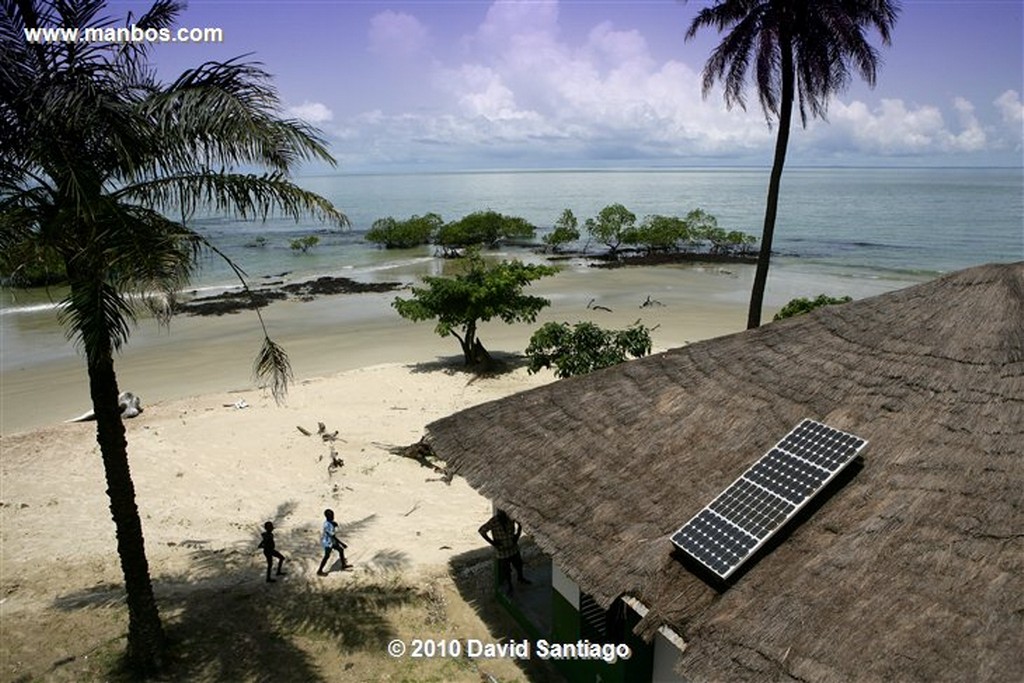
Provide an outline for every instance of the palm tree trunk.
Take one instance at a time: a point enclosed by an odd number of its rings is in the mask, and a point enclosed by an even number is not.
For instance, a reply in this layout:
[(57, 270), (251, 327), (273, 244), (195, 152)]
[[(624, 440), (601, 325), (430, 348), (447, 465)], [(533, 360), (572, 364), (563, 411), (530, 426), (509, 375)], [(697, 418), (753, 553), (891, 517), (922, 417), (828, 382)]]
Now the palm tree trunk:
[(129, 468), (125, 430), (118, 403), (118, 387), (114, 368), (111, 346), (108, 342), (103, 349), (87, 349), (90, 391), (97, 424), (97, 438), (104, 467), (111, 513), (116, 529), (117, 549), (125, 581), (129, 622), (127, 645), (128, 664), (136, 673), (146, 675), (158, 671), (163, 664), (164, 634), (150, 579), (141, 522), (135, 500), (135, 491)]
[(768, 276), (783, 168), (786, 156), (790, 131), (795, 90), (795, 75), (791, 41), (788, 35), (782, 35), (780, 39), (781, 61), (781, 96), (779, 122), (774, 158), (767, 196), (765, 217), (758, 259), (748, 312), (747, 329), (753, 329), (760, 326), (763, 302)]

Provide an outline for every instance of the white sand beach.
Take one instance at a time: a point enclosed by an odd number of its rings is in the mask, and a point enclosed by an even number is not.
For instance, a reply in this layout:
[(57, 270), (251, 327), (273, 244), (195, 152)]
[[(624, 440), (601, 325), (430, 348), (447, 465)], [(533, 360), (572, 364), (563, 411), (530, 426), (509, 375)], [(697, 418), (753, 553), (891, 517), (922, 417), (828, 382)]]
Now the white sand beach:
[[(532, 376), (514, 359), (543, 321), (592, 319), (607, 328), (622, 328), (638, 320), (653, 329), (656, 348), (666, 348), (742, 329), (749, 268), (689, 267), (567, 271), (534, 287), (553, 302), (534, 325), (484, 324), (480, 335), (490, 351), (509, 360), (509, 371), (479, 378), (462, 370), (457, 341), (436, 337), (432, 324), (404, 322), (390, 308), (391, 294), (346, 295), (272, 305), (263, 312), (272, 333), (290, 352), (297, 377), (284, 405), (276, 405), (267, 392), (252, 385), (248, 370), (260, 337), (253, 315), (175, 319), (169, 334), (144, 321), (117, 363), (121, 388), (141, 395), (145, 412), (126, 422), (130, 459), (157, 598), (169, 584), (186, 586), (219, 577), (224, 591), (262, 586), (263, 558), (256, 550), (261, 523), (273, 520), (279, 549), (289, 558), (287, 582), (317, 583), (318, 531), (324, 507), (335, 509), (357, 571), (327, 577), (330, 582), (397, 572), (408, 577), (442, 574), (453, 556), (486, 548), (476, 529), (490, 515), (490, 504), (458, 478), (446, 486), (436, 473), (392, 451), (419, 441), (427, 423), (467, 407), (555, 380), (550, 370)], [(71, 355), (57, 362), (8, 371), (2, 376), (4, 434), (0, 440), (0, 618), (7, 624), (46, 614), (59, 623), (61, 601), (105, 585), (117, 596), (121, 577), (93, 423), (62, 423), (88, 407), (83, 361)], [(328, 470), (331, 445), (345, 464), (332, 474)], [(330, 444), (315, 434), (320, 422), (338, 438)], [(3, 676), (27, 672), (11, 663)], [(661, 305), (640, 307), (648, 295)], [(610, 311), (588, 307), (592, 299)]]

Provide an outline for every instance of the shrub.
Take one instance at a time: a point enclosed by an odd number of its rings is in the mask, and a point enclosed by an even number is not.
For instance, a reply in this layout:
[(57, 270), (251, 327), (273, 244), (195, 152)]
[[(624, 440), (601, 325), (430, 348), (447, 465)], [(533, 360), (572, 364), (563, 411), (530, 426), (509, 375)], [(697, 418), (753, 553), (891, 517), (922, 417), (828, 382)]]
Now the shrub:
[(555, 223), (553, 231), (542, 238), (542, 240), (546, 245), (551, 246), (553, 251), (557, 252), (562, 245), (578, 240), (580, 237), (580, 233), (578, 229), (578, 221), (573, 213), (570, 209), (566, 208), (560, 217)]
[(442, 227), (443, 223), (441, 216), (435, 213), (429, 213), (423, 216), (415, 215), (404, 221), (399, 221), (391, 217), (382, 218), (374, 222), (371, 228), (365, 235), (366, 240), (380, 245), (388, 249), (410, 248), (432, 242)]
[(504, 239), (533, 237), (536, 229), (522, 217), (508, 216), (492, 210), (471, 213), (459, 220), (442, 226), (437, 232), (437, 244), (450, 251), (469, 246), (494, 246)]
[(295, 251), (301, 251), (305, 253), (309, 251), (309, 249), (319, 244), (319, 238), (315, 235), (310, 235), (304, 237), (290, 240), (290, 248)]
[(640, 225), (626, 231), (623, 235), (623, 243), (644, 248), (649, 254), (658, 251), (665, 251), (677, 248), (680, 243), (688, 239), (690, 232), (685, 220), (676, 216), (651, 215), (644, 218)]
[(621, 331), (605, 330), (592, 322), (584, 321), (572, 327), (566, 322), (559, 323), (553, 322), (546, 323), (533, 334), (525, 353), (529, 359), (528, 372), (532, 374), (554, 365), (556, 376), (563, 378), (585, 374), (623, 362), (629, 357), (639, 358), (650, 353), (652, 346), (650, 330), (638, 322)]
[(790, 301), (774, 316), (773, 320), (776, 321), (795, 316), (804, 314), (818, 308), (825, 306), (846, 303), (853, 299), (849, 296), (845, 296), (836, 298), (828, 296), (824, 294), (819, 294), (815, 299), (801, 298), (795, 298)]

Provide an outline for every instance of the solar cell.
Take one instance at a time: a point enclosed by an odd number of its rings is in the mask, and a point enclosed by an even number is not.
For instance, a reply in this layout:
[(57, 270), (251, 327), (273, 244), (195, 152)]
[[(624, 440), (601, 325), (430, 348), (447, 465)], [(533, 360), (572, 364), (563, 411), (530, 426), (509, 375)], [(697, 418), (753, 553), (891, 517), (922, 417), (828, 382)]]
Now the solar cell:
[(671, 536), (673, 543), (724, 579), (728, 577), (864, 449), (866, 440), (808, 419), (798, 425), (711, 502)]

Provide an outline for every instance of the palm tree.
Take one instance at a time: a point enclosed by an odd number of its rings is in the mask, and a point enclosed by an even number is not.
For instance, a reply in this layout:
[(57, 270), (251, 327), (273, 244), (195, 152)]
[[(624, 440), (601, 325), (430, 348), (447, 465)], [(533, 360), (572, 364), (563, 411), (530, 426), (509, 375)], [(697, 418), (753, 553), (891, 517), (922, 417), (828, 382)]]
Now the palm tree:
[(770, 125), (773, 116), (778, 118), (778, 130), (773, 164), (770, 177), (762, 238), (748, 314), (747, 329), (759, 327), (772, 246), (782, 172), (787, 150), (794, 99), (798, 99), (802, 124), (806, 127), (808, 115), (825, 119), (829, 98), (848, 86), (852, 66), (871, 87), (875, 83), (879, 54), (867, 41), (865, 29), (874, 26), (885, 45), (890, 45), (890, 34), (900, 10), (899, 3), (893, 0), (722, 0), (698, 12), (685, 37), (691, 40), (702, 27), (713, 27), (727, 35), (711, 54), (703, 69), (703, 93), (705, 98), (717, 80), (724, 81), (726, 107), (738, 105), (745, 109), (744, 92), (748, 71), (752, 72), (761, 106)]
[[(158, 81), (148, 66), (146, 44), (55, 42), (31, 42), (24, 32), (38, 27), (111, 27), (114, 22), (100, 15), (104, 0), (0, 0), (0, 251), (31, 261), (62, 264), (69, 287), (60, 318), (84, 352), (100, 448), (125, 585), (129, 618), (127, 662), (138, 673), (158, 671), (164, 659), (164, 636), (150, 578), (119, 406), (114, 355), (127, 340), (141, 304), (146, 304), (165, 321), (174, 295), (193, 273), (199, 254), (218, 250), (188, 225), (197, 210), (227, 212), (240, 218), (264, 218), (274, 212), (294, 217), (309, 216), (344, 226), (348, 220), (324, 198), (300, 189), (287, 179), (296, 163), (313, 158), (334, 163), (317, 133), (299, 122), (283, 119), (269, 77), (257, 65), (238, 62), (208, 63), (188, 71), (168, 85)], [(255, 366), (257, 378), (270, 380), (276, 398), (285, 392), (290, 373), (286, 355), (269, 337), (263, 325), (264, 342)], [(157, 0), (143, 17), (126, 19), (143, 30), (172, 27), (184, 5), (172, 0)], [(260, 175), (234, 171), (238, 166), (266, 169)]]

